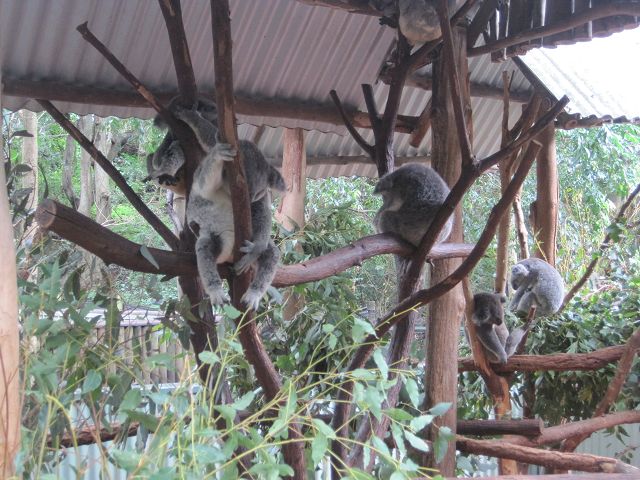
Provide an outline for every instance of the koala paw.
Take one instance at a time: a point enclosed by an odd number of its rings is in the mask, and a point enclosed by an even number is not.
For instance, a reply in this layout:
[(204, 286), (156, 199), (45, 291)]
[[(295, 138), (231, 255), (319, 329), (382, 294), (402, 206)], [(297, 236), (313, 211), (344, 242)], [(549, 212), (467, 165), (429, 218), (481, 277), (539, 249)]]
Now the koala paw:
[(259, 255), (259, 253), (255, 251), (257, 246), (252, 242), (248, 240), (245, 240), (244, 244), (239, 250), (245, 254), (234, 264), (234, 272), (237, 274), (242, 274), (252, 265)]
[(208, 286), (210, 287), (205, 288), (206, 292), (210, 298), (212, 305), (219, 305), (230, 302), (230, 299), (227, 293), (223, 290), (221, 285)]
[(262, 296), (259, 292), (251, 288), (249, 288), (241, 298), (241, 302), (249, 309), (253, 310), (257, 310)]
[(215, 160), (220, 161), (233, 161), (238, 151), (229, 144), (225, 143), (216, 143), (212, 150), (211, 154)]

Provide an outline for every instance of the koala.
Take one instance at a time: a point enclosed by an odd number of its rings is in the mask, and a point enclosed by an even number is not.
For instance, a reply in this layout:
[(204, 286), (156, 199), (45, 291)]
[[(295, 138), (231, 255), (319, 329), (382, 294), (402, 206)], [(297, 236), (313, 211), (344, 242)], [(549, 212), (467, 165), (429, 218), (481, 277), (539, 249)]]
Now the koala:
[[(374, 224), (378, 233), (395, 233), (414, 246), (418, 246), (424, 235), (431, 224), (438, 210), (444, 202), (450, 191), (443, 179), (431, 168), (421, 164), (413, 163), (404, 165), (380, 178), (373, 193), (383, 196), (383, 204), (376, 214)], [(445, 241), (451, 233), (454, 218), (450, 217), (442, 229), (437, 239), (437, 244)]]
[[(168, 130), (163, 140), (154, 153), (147, 155), (146, 162), (148, 176), (143, 181), (153, 180), (159, 185), (183, 197), (186, 193), (184, 173), (184, 166), (185, 160), (183, 151), (173, 132)], [(195, 108), (204, 118), (213, 123), (217, 123), (217, 110), (214, 102), (200, 97), (196, 102)], [(172, 111), (185, 107), (181, 97), (173, 97), (167, 108)], [(154, 126), (163, 129), (169, 128), (159, 115), (154, 118)]]
[(564, 296), (564, 283), (558, 271), (542, 259), (530, 258), (520, 261), (511, 268), (511, 285), (515, 293), (510, 303), (510, 309), (514, 312), (521, 315), (527, 315), (531, 306), (536, 306), (536, 317), (548, 316), (557, 312), (562, 304)]
[[(441, 34), (440, 24), (436, 9), (436, 2), (439, 0), (370, 0), (369, 4), (388, 18), (393, 19), (397, 18), (397, 25), (402, 33), (412, 45), (420, 44), (437, 39)], [(448, 0), (449, 15), (453, 15), (464, 2), (464, 0)], [(393, 25), (396, 23), (392, 20), (381, 23)]]
[[(196, 235), (196, 254), (198, 269), (203, 285), (213, 304), (221, 304), (230, 300), (224, 291), (216, 265), (232, 260), (235, 239), (230, 187), (225, 166), (226, 162), (232, 161), (236, 152), (227, 144), (219, 143), (217, 139), (218, 130), (214, 104), (204, 99), (199, 99), (193, 110), (175, 99), (168, 105), (174, 115), (191, 128), (205, 155), (195, 171), (191, 193), (187, 205), (187, 223)], [(243, 255), (234, 265), (234, 271), (239, 274), (255, 266), (255, 278), (241, 300), (249, 309), (257, 309), (260, 300), (270, 286), (276, 271), (281, 254), (270, 237), (271, 225), (271, 202), (270, 189), (283, 192), (286, 187), (283, 179), (279, 172), (269, 164), (255, 145), (247, 141), (239, 141), (239, 147), (243, 158), (249, 191), (253, 237), (251, 241), (247, 240), (240, 249)], [(175, 157), (184, 160), (184, 154), (177, 140), (173, 139), (170, 147), (176, 151)], [(154, 157), (169, 159), (169, 150), (164, 154), (155, 153)]]
[(506, 302), (506, 296), (502, 294), (488, 293), (479, 293), (474, 295), (474, 308), (472, 317), (472, 321), (476, 328), (478, 338), (487, 352), (487, 356), (491, 362), (498, 362), (502, 364), (506, 363), (509, 355), (505, 348), (509, 335), (508, 329), (504, 323), (504, 310), (503, 306)]

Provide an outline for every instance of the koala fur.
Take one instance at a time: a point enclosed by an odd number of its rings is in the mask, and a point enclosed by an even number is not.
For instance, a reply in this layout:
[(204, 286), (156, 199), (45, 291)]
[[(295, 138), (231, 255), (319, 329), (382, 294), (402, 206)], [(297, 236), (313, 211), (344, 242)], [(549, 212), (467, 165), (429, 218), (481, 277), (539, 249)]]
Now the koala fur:
[[(395, 233), (414, 246), (418, 246), (440, 207), (444, 202), (450, 190), (442, 178), (431, 168), (422, 164), (413, 163), (404, 165), (380, 178), (373, 192), (383, 197), (383, 204), (375, 216), (374, 224), (378, 233)], [(437, 244), (445, 241), (451, 233), (454, 218), (450, 217), (442, 229), (437, 240)]]
[[(230, 187), (224, 162), (233, 161), (236, 152), (228, 145), (217, 142), (217, 116), (214, 103), (205, 99), (199, 99), (194, 109), (186, 107), (179, 99), (174, 99), (169, 106), (174, 115), (190, 127), (201, 147), (206, 154), (196, 169), (190, 197), (187, 206), (187, 223), (197, 235), (196, 250), (198, 269), (203, 285), (213, 304), (220, 304), (229, 301), (229, 297), (224, 291), (216, 265), (232, 260), (235, 239)], [(285, 183), (279, 172), (269, 164), (255, 145), (247, 141), (239, 141), (239, 147), (243, 158), (251, 205), (251, 215), (253, 238), (246, 241), (240, 250), (244, 254), (234, 265), (235, 273), (242, 273), (255, 265), (255, 277), (240, 301), (249, 308), (255, 310), (274, 277), (281, 253), (270, 237), (271, 229), (271, 199), (270, 190), (285, 191)], [(163, 159), (173, 165), (184, 165), (184, 153), (172, 133), (168, 132), (162, 145), (153, 155), (152, 159)], [(162, 161), (157, 160), (158, 170), (162, 169)]]
[(564, 283), (560, 275), (555, 268), (543, 260), (536, 258), (531, 258), (520, 261), (511, 268), (511, 285), (515, 292), (510, 304), (510, 309), (519, 315), (526, 315), (532, 306), (536, 305), (536, 317), (548, 316), (557, 312), (562, 304), (564, 296)]
[(502, 364), (506, 363), (509, 355), (505, 350), (505, 346), (508, 340), (509, 334), (508, 330), (504, 322), (504, 313), (503, 304), (506, 303), (506, 296), (502, 294), (488, 293), (479, 293), (474, 295), (474, 309), (472, 317), (472, 321), (476, 327), (476, 332), (479, 339), (486, 351), (488, 357), (491, 362), (498, 362)]

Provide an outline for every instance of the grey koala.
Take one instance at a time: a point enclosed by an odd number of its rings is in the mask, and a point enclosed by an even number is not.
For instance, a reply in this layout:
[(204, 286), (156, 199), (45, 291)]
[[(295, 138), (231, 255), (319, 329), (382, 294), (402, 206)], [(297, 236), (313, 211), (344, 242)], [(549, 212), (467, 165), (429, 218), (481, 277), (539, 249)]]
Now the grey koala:
[[(436, 9), (436, 2), (439, 0), (370, 0), (369, 4), (383, 14), (386, 18), (397, 18), (397, 25), (402, 33), (412, 45), (424, 43), (438, 38), (441, 34), (440, 24)], [(452, 16), (464, 2), (464, 0), (449, 0), (448, 3), (449, 14)], [(382, 23), (394, 25), (393, 19), (391, 22), (386, 21)]]
[(536, 305), (536, 317), (552, 315), (558, 311), (564, 298), (564, 283), (560, 275), (555, 268), (543, 260), (536, 258), (531, 258), (520, 261), (511, 268), (511, 285), (515, 292), (510, 304), (510, 309), (518, 314), (527, 314), (532, 306)]
[[(186, 190), (184, 180), (184, 166), (185, 160), (183, 151), (173, 132), (168, 130), (163, 140), (154, 153), (147, 155), (147, 176), (144, 181), (152, 180), (161, 186), (181, 195), (186, 195)], [(217, 110), (214, 102), (200, 97), (194, 107), (205, 119), (212, 123), (217, 124)], [(186, 108), (181, 97), (173, 97), (167, 108), (172, 111), (181, 108)], [(169, 128), (159, 115), (154, 118), (154, 126), (163, 129)]]
[[(224, 163), (233, 160), (235, 153), (228, 144), (218, 143), (217, 138), (218, 131), (214, 103), (200, 98), (195, 110), (187, 108), (178, 101), (172, 101), (170, 107), (175, 116), (190, 127), (203, 150), (206, 154), (194, 173), (194, 180), (187, 208), (187, 222), (197, 235), (196, 250), (198, 269), (203, 285), (213, 304), (228, 302), (229, 298), (222, 288), (222, 283), (216, 265), (232, 260), (234, 241), (234, 224), (229, 183)], [(280, 252), (270, 237), (271, 225), (271, 202), (270, 189), (284, 191), (286, 187), (283, 179), (279, 172), (269, 164), (255, 145), (247, 141), (240, 141), (239, 145), (244, 163), (249, 192), (253, 235), (252, 241), (247, 240), (240, 249), (244, 254), (234, 265), (235, 273), (242, 273), (256, 264), (255, 278), (241, 300), (248, 308), (257, 309), (260, 300), (271, 284), (280, 258)], [(174, 140), (171, 148), (178, 149), (184, 162), (184, 155), (178, 143)]]
[[(443, 179), (431, 168), (422, 164), (413, 163), (404, 165), (380, 178), (373, 192), (383, 196), (383, 204), (375, 216), (374, 224), (378, 233), (395, 233), (414, 246), (418, 246), (420, 242), (433, 220), (438, 210), (444, 202), (450, 191)], [(437, 240), (437, 244), (445, 241), (451, 233), (454, 218), (450, 217), (442, 229)]]
[(509, 355), (505, 348), (508, 340), (509, 334), (508, 330), (504, 322), (504, 310), (503, 306), (506, 302), (506, 296), (502, 294), (490, 293), (479, 293), (474, 295), (474, 309), (472, 317), (472, 321), (476, 327), (477, 336), (487, 352), (488, 359), (492, 362), (506, 363)]

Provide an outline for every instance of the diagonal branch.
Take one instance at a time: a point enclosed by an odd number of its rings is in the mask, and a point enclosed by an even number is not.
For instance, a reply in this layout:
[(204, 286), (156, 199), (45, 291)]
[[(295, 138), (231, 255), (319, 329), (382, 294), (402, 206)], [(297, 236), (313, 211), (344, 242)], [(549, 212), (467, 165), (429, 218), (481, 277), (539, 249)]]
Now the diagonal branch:
[(627, 210), (630, 206), (637, 195), (640, 194), (640, 184), (638, 184), (625, 201), (620, 208), (615, 218), (609, 227), (602, 243), (599, 248), (599, 254), (593, 258), (587, 267), (582, 277), (578, 280), (567, 294), (566, 294), (559, 312), (561, 312), (565, 309), (567, 305), (587, 281), (593, 272), (604, 252), (610, 246), (612, 227), (621, 222)]
[(101, 153), (89, 139), (85, 137), (75, 125), (54, 106), (50, 102), (43, 100), (38, 100), (41, 106), (78, 142), (84, 150), (88, 152), (95, 161), (109, 176), (120, 189), (132, 205), (163, 239), (172, 250), (177, 250), (178, 246), (178, 239), (171, 231), (149, 208), (129, 185), (126, 180), (107, 158)]
[(186, 104), (193, 105), (195, 102), (197, 94), (197, 87), (184, 27), (180, 0), (158, 0), (165, 22), (169, 36), (176, 76), (180, 93)]

